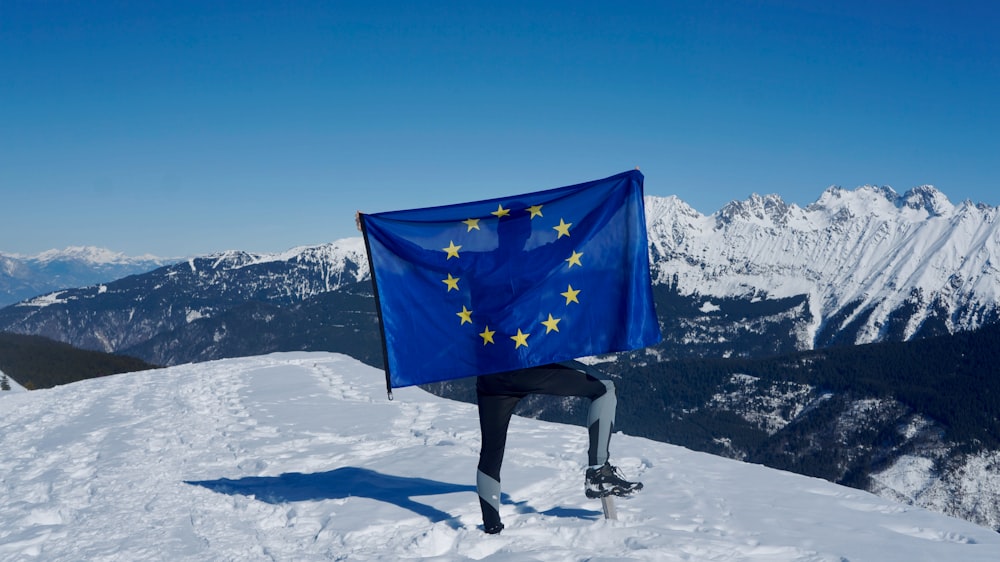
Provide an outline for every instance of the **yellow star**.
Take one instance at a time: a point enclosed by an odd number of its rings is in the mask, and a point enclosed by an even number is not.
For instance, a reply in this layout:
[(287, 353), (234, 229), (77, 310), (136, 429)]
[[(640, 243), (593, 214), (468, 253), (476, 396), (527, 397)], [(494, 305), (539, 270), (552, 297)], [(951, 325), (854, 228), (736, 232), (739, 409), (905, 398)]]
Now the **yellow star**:
[(503, 205), (498, 205), (498, 210), (491, 213), (499, 218), (509, 215), (510, 211), (509, 209), (505, 209), (501, 206)]
[(532, 219), (536, 216), (543, 216), (541, 211), (542, 205), (535, 205), (527, 208), (527, 210), (530, 214), (530, 219)]
[(582, 263), (580, 262), (580, 258), (584, 253), (579, 253), (573, 250), (571, 257), (565, 260), (569, 263), (569, 268), (571, 268), (574, 264), (582, 267)]
[(567, 291), (560, 294), (566, 298), (566, 306), (572, 302), (579, 303), (577, 296), (580, 290), (574, 290), (571, 285), (568, 285)]
[(455, 278), (449, 273), (447, 279), (441, 281), (446, 284), (448, 288), (447, 291), (455, 290), (459, 290), (458, 286), (458, 282), (460, 278)]
[(567, 223), (560, 217), (560, 224), (552, 228), (558, 232), (557, 240), (563, 236), (570, 236), (569, 228), (573, 223)]
[(460, 325), (464, 325), (466, 323), (471, 323), (471, 317), (472, 311), (467, 309), (463, 304), (463, 311), (455, 314), (460, 317), (461, 321)]
[(546, 333), (553, 331), (559, 331), (557, 326), (561, 319), (554, 319), (550, 313), (547, 320), (540, 323), (546, 326)]
[(462, 222), (468, 226), (467, 233), (474, 229), (478, 230), (480, 229), (479, 224), (479, 219), (474, 219), (470, 218)]
[(442, 250), (447, 252), (447, 260), (453, 257), (458, 258), (459, 256), (458, 250), (463, 246), (456, 246), (453, 241), (450, 241), (450, 245), (446, 248), (442, 248)]
[(516, 349), (522, 346), (528, 347), (527, 339), (530, 333), (523, 333), (519, 328), (517, 335), (509, 337), (516, 342), (515, 349)]
[(489, 330), (488, 325), (484, 331), (478, 335), (483, 338), (484, 342), (483, 345), (495, 343), (493, 339), (494, 331)]

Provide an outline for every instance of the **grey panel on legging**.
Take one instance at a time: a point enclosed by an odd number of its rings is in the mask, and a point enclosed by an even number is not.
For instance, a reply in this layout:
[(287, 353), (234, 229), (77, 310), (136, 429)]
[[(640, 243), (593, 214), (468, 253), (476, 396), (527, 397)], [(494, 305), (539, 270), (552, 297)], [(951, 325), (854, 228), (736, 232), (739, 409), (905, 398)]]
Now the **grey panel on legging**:
[(493, 528), (500, 524), (501, 519), (499, 513), (501, 490), (500, 482), (485, 474), (481, 471), (477, 471), (477, 492), (480, 498), (480, 503), (483, 515), (484, 527), (488, 529)]
[(592, 466), (602, 465), (609, 459), (609, 444), (611, 433), (613, 432), (617, 401), (613, 381), (603, 379), (601, 380), (608, 389), (606, 393), (591, 402), (589, 410), (587, 423), (590, 440), (588, 459)]
[(591, 466), (603, 465), (609, 458), (609, 443), (616, 416), (617, 401), (614, 383), (602, 372), (591, 366), (576, 360), (559, 363), (564, 366), (584, 373), (602, 382), (607, 389), (605, 393), (591, 402), (588, 413), (587, 426), (590, 439), (590, 446), (588, 452), (588, 461)]

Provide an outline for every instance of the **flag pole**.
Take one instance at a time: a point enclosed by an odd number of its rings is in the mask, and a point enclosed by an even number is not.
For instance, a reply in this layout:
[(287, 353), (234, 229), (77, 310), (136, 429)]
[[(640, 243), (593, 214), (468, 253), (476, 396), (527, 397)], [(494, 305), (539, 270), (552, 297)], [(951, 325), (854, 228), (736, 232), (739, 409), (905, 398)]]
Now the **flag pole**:
[(378, 316), (382, 347), (383, 366), (385, 371), (387, 395), (388, 400), (393, 401), (392, 387), (388, 362), (389, 358), (382, 316), (382, 309), (379, 303), (379, 295), (374, 268), (366, 226), (360, 211), (356, 211), (355, 218), (356, 222), (356, 226), (362, 234), (365, 245), (365, 249), (369, 264), (369, 269), (376, 309)]
[(617, 520), (616, 508), (613, 496), (605, 496), (601, 498), (602, 502), (602, 507), (605, 520)]

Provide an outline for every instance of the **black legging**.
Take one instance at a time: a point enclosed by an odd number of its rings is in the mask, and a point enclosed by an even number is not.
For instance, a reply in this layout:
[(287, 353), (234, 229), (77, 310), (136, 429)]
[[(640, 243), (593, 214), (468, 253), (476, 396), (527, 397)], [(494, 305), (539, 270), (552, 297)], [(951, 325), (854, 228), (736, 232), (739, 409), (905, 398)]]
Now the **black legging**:
[(478, 377), (477, 382), (477, 395), (482, 442), (477, 475), (477, 485), (485, 529), (500, 527), (500, 470), (504, 454), (508, 427), (514, 408), (521, 399), (531, 394), (586, 397), (591, 400), (587, 423), (590, 440), (588, 458), (589, 465), (601, 465), (608, 460), (608, 444), (615, 420), (616, 400), (613, 382), (595, 369), (576, 361), (561, 363)]

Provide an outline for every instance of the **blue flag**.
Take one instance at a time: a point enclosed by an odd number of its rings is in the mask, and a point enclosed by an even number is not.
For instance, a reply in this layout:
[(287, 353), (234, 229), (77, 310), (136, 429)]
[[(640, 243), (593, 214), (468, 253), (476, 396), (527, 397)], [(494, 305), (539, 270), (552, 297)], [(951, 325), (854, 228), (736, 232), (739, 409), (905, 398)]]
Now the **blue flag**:
[(512, 370), (603, 353), (643, 348), (661, 340), (652, 294), (643, 201), (643, 176), (637, 169), (593, 182), (508, 197), (446, 206), (361, 215), (382, 328), (387, 384), (390, 388)]

